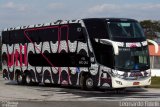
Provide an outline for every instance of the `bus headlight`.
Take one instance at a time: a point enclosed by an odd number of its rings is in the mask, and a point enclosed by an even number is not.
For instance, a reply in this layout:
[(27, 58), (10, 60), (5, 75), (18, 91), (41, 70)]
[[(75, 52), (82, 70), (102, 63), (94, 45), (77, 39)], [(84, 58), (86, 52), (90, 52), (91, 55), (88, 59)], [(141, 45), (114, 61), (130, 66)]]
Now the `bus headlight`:
[(119, 74), (118, 73), (116, 70), (112, 70), (111, 73), (112, 76), (115, 77)]
[(121, 71), (113, 70), (112, 71), (112, 75), (113, 77), (124, 78), (129, 74)]
[(151, 70), (150, 69), (145, 71), (144, 72), (144, 76), (148, 77), (151, 76)]

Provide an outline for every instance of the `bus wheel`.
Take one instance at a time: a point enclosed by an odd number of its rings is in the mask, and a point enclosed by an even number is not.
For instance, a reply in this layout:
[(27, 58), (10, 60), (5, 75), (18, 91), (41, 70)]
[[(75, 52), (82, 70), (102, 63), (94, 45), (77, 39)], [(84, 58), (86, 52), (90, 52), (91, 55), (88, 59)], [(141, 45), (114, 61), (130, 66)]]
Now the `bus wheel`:
[(33, 84), (31, 76), (29, 73), (27, 73), (25, 79), (27, 85), (32, 85)]
[(85, 76), (83, 82), (83, 86), (85, 90), (93, 90), (94, 86), (94, 82), (92, 78), (89, 76)]
[(18, 85), (23, 85), (24, 84), (24, 80), (22, 79), (24, 79), (21, 73), (17, 73), (16, 76), (16, 80)]

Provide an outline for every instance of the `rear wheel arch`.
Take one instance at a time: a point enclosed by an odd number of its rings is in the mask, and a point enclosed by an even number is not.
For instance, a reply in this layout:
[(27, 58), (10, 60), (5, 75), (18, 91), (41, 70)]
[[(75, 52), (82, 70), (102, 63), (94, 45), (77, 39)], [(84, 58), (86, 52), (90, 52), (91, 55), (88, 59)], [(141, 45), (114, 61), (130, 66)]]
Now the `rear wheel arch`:
[(21, 85), (25, 84), (23, 72), (20, 70), (16, 70), (15, 73), (15, 79), (19, 85)]

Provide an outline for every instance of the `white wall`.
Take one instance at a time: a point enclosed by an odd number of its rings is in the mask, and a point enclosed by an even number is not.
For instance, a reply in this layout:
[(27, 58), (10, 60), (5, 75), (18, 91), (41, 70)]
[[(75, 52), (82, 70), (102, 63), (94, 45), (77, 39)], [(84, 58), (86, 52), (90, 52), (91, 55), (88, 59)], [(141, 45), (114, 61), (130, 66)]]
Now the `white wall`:
[(152, 78), (154, 76), (160, 76), (160, 69), (151, 69), (151, 74)]

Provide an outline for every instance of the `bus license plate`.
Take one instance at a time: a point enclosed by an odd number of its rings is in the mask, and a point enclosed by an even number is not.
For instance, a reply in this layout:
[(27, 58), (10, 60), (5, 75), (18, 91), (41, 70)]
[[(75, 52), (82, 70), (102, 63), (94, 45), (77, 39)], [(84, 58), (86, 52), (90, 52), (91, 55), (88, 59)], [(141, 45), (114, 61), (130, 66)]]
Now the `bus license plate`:
[(133, 85), (139, 85), (141, 83), (137, 82), (133, 82)]

